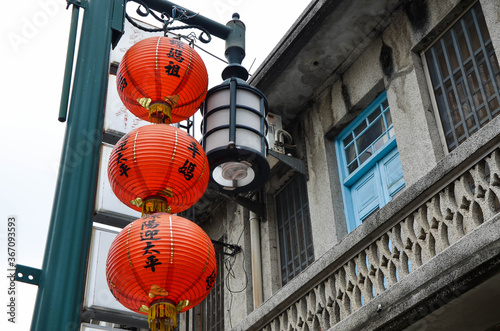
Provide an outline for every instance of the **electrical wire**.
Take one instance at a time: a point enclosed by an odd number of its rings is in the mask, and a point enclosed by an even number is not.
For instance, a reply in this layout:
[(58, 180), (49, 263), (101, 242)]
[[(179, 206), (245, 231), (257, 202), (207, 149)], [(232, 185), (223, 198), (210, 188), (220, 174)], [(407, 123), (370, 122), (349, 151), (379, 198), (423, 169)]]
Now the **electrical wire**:
[[(232, 328), (232, 324), (231, 313), (233, 298), (233, 294), (241, 293), (247, 289), (249, 281), (248, 275), (245, 266), (245, 259), (244, 250), (242, 250), (242, 264), (245, 277), (245, 284), (243, 288), (239, 290), (235, 290), (231, 289), (229, 276), (236, 278), (235, 274), (233, 270), (234, 265), (236, 262), (236, 255), (232, 256), (229, 256), (224, 259), (224, 265), (226, 269), (227, 273), (225, 279), (225, 283), (226, 287), (230, 294), (230, 301), (228, 310), (229, 314), (229, 320), (231, 330)], [(244, 227), (237, 241), (236, 245), (238, 245), (244, 232)]]
[(204, 52), (217, 59), (227, 64), (229, 63), (225, 60), (213, 54), (206, 50), (195, 44), (194, 46), (198, 48)]

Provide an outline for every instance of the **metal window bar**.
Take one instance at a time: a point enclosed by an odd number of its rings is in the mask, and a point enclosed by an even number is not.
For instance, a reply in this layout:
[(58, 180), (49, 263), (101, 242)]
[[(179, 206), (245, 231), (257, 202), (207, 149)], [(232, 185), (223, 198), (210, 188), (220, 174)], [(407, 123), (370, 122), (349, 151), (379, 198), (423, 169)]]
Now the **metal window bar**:
[[(488, 69), (489, 76), (495, 92), (494, 97), (500, 98), (499, 88), (496, 79), (494, 79), (496, 75), (493, 69), (492, 64), (488, 59), (491, 59), (491, 56), (495, 56), (495, 54), (492, 46), (491, 39), (487, 30), (484, 32), (488, 33), (488, 38), (485, 42), (482, 32), (481, 34), (481, 25), (479, 22), (476, 11), (472, 10), (472, 14), (474, 22), (478, 32), (478, 36), (480, 40), (481, 48), (484, 55), (484, 61)], [(494, 110), (490, 108), (488, 97), (485, 92), (485, 107), (490, 110), (488, 111), (490, 121), (493, 117), (492, 114)], [(481, 15), (483, 18), (482, 22), (485, 26), (484, 18), (481, 10)], [(490, 50), (486, 49), (489, 45)], [(494, 98), (492, 97), (490, 100)], [(479, 86), (483, 87), (482, 85)]]
[(276, 195), (276, 201), (281, 259), (281, 264), (282, 284), (284, 285), (308, 266), (314, 259), (314, 254), (310, 221), (309, 207), (304, 176), (298, 175), (281, 192)]
[[(443, 101), (445, 105), (444, 109), (439, 109), (440, 116), (442, 120), (442, 125), (444, 133), (445, 138), (448, 145), (448, 138), (449, 130), (446, 124), (446, 121), (450, 121), (450, 127), (451, 125), (451, 115), (449, 111), (450, 108), (447, 101), (446, 94), (443, 81), (437, 59), (436, 50), (434, 46), (433, 46), (426, 55), (428, 63), (429, 69), (432, 73), (431, 78), (433, 82), (436, 101), (439, 106)], [(456, 134), (455, 130), (451, 130), (451, 134), (453, 135), (453, 141), (457, 141)], [(439, 98), (438, 92), (441, 91), (442, 98)], [(452, 144), (447, 146), (451, 150)], [(446, 112), (446, 114), (442, 113)]]
[(207, 324), (205, 330), (210, 331), (224, 331), (224, 316), (223, 312), (224, 306), (224, 294), (223, 290), (224, 286), (223, 267), (223, 260), (224, 256), (222, 247), (216, 249), (217, 266), (218, 267), (216, 280), (213, 288), (205, 300), (206, 318)]
[[(466, 40), (467, 46), (471, 55), (471, 62), (475, 71), (469, 73), (474, 74), (477, 80), (480, 93), (484, 104), (487, 99), (484, 90), (479, 73), (478, 63), (476, 59), (478, 55), (483, 55), (483, 59), (486, 54), (484, 51), (484, 45), (483, 41), (481, 37), (481, 32), (478, 24), (476, 19), (474, 19), (475, 15), (474, 7), (470, 12), (472, 18), (474, 23), (474, 27), (479, 38), (481, 47), (477, 50), (474, 51), (472, 46), (471, 41), (472, 36), (470, 36), (465, 24), (466, 23), (465, 18), (461, 20), (461, 26), (464, 31), (464, 35), (466, 35)], [(467, 119), (464, 115), (464, 127), (470, 130), (466, 130), (466, 135), (467, 137), (471, 134), (479, 129), (479, 118), (477, 117), (477, 109), (481, 109), (481, 105), (477, 105), (477, 107), (473, 101), (469, 102), (474, 108), (473, 114), (476, 124), (473, 128), (468, 128), (466, 123)], [(468, 85), (470, 84), (467, 80), (465, 85), (470, 96), (473, 97), (477, 91), (472, 91), (472, 86)], [(456, 44), (455, 47), (459, 47)]]
[[(217, 276), (213, 288), (202, 302), (186, 313), (186, 330), (195, 331), (224, 331), (224, 265), (223, 261), (224, 257), (224, 249), (216, 244), (215, 246), (217, 265)], [(189, 321), (193, 321), (190, 326)], [(193, 314), (192, 315), (190, 319), (189, 314)]]
[[(494, 79), (500, 73), (494, 71), (492, 61), (497, 63), (489, 35), (483, 35), (481, 25), (485, 26), (484, 17), (480, 6), (478, 2), (434, 44), (426, 54), (431, 74), (431, 79), (435, 96), (441, 116), (441, 121), (448, 150), (452, 150), (498, 114), (500, 97), (498, 82)], [(460, 48), (461, 44), (459, 38), (461, 33), (465, 41), (469, 57), (464, 59)], [(458, 63), (454, 71), (450, 62), (452, 54), (449, 52), (454, 52)], [(476, 50), (473, 44), (473, 37), (471, 31), (478, 36), (479, 45)], [(441, 68), (438, 56), (440, 50), (444, 59), (446, 68)], [(491, 83), (492, 92), (490, 96), (485, 90), (486, 86)], [(482, 77), (480, 68), (484, 68), (485, 64), (487, 72)], [(446, 69), (447, 75), (443, 77), (442, 69)], [(447, 49), (447, 43), (451, 43), (452, 49)], [(474, 78), (478, 87), (472, 86)], [(491, 104), (497, 104), (496, 109), (492, 109)], [(457, 105), (452, 109), (451, 102)], [(439, 90), (442, 94), (440, 99)], [(470, 109), (468, 114), (466, 108)]]
[[(458, 137), (458, 142), (467, 138), (468, 138), (468, 133), (467, 128), (465, 122), (465, 117), (464, 112), (463, 105), (458, 98), (458, 92), (456, 82), (454, 78), (456, 72), (463, 71), (463, 65), (459, 65), (455, 72), (452, 67), (450, 63), (449, 53), (447, 50), (444, 37), (440, 40), (441, 47), (444, 57), (449, 75), (450, 76), (444, 79), (447, 80), (451, 83), (451, 87), (453, 92), (453, 96), (457, 105), (458, 111), (460, 115), (461, 120), (456, 123), (454, 127), (456, 132), (459, 126), (463, 126), (465, 137), (464, 139), (463, 135)], [(447, 96), (451, 91), (444, 86), (446, 94)], [(454, 30), (451, 28), (450, 35), (454, 35)], [(456, 52), (456, 45), (452, 45), (455, 47), (455, 54)], [(473, 107), (470, 104), (469, 107)]]
[(293, 270), (294, 272), (293, 263), (294, 259), (293, 248), (293, 230), (291, 220), (289, 213), (290, 208), (288, 207), (289, 197), (288, 197), (290, 184), (278, 195), (277, 200), (278, 222), (279, 226), (280, 242), (282, 274), (282, 280), (284, 285), (289, 279), (293, 278)]
[(314, 261), (314, 249), (312, 235), (312, 231), (310, 219), (309, 208), (309, 204), (307, 194), (307, 190), (306, 183), (303, 177), (298, 181), (300, 197), (302, 214), (302, 222), (304, 230), (304, 234), (306, 235), (305, 246), (304, 248), (306, 253), (306, 262), (303, 268), (305, 268)]
[(294, 216), (292, 216), (293, 228), (296, 230), (292, 233), (294, 236), (295, 242), (294, 249), (294, 277), (302, 270), (304, 251), (304, 240), (303, 221), (301, 215), (300, 197), (298, 194), (298, 189), (297, 184), (294, 180), (293, 186), (295, 188), (288, 193), (293, 197), (291, 202), (292, 209), (288, 212)]
[(279, 199), (278, 218), (281, 222), (280, 233), (283, 237), (279, 244), (283, 247), (282, 250), (284, 254), (282, 256), (282, 281), (285, 285), (293, 276), (293, 270), (294, 272), (293, 263), (294, 258), (293, 249), (293, 229), (291, 226), (291, 218), (289, 214), (288, 201), (288, 190), (284, 190), (280, 195), (281, 199)]

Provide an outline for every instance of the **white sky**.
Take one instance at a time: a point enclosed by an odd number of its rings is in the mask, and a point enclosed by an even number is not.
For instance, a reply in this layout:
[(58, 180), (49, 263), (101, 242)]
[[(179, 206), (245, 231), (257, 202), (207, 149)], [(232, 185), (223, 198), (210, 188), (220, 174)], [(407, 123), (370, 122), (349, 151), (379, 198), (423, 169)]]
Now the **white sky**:
[[(16, 282), (17, 301), (16, 324), (9, 323), (6, 304), (8, 299), (7, 258), (6, 234), (8, 217), (14, 215), (17, 219), (17, 263), (41, 269), (60, 157), (66, 124), (57, 121), (71, 14), (71, 10), (65, 10), (66, 2), (62, 0), (26, 0), (5, 2), (0, 12), (1, 44), (0, 60), (2, 83), (1, 93), (0, 154), (0, 308), (0, 330), (22, 331), (29, 330), (37, 290), (36, 286)], [(254, 63), (249, 73), (254, 72), (308, 4), (309, 0), (276, 0), (272, 1), (258, 0), (178, 0), (173, 2), (224, 24), (231, 19), (233, 12), (238, 12), (246, 27), (246, 57), (242, 64), (248, 69)], [(221, 83), (220, 73), (225, 66), (199, 50), (209, 70), (210, 87)], [(210, 45), (198, 44), (223, 58), (224, 42), (214, 37)]]

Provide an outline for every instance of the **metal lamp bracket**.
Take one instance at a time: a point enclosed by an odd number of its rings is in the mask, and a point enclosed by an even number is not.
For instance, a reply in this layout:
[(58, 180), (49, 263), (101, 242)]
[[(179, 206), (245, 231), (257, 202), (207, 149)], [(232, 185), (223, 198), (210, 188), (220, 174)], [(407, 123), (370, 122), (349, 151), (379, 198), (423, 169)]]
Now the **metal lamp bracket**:
[(266, 215), (266, 209), (265, 204), (242, 196), (235, 196), (237, 197), (233, 197), (233, 200), (240, 205), (255, 213), (256, 214), (261, 217), (265, 217)]
[(273, 150), (269, 149), (268, 151), (268, 155), (270, 155), (276, 158), (296, 171), (308, 177), (308, 173), (306, 164), (303, 160), (284, 154), (279, 153)]
[[(273, 150), (268, 149), (268, 154), (276, 158), (294, 170), (302, 174), (308, 178), (308, 174), (307, 167), (306, 163), (302, 160), (288, 155), (279, 153)], [(265, 204), (245, 197), (240, 195), (229, 196), (224, 194), (221, 194), (228, 199), (232, 200), (238, 204), (262, 217), (266, 217), (266, 208)]]

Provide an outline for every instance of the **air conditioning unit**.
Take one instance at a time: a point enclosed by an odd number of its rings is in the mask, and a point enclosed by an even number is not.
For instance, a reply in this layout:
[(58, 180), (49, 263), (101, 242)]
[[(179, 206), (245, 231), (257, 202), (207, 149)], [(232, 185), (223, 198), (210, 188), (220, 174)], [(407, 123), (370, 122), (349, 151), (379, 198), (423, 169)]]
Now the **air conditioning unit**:
[(267, 117), (268, 127), (267, 140), (269, 145), (269, 149), (273, 150), (279, 153), (283, 154), (285, 153), (284, 146), (280, 146), (277, 144), (275, 144), (276, 140), (276, 132), (283, 129), (281, 116), (272, 113), (268, 113)]
[(291, 152), (285, 150), (285, 147), (291, 149), (294, 148), (292, 135), (283, 129), (282, 120), (281, 116), (269, 112), (267, 116), (268, 128), (267, 138), (269, 151), (267, 157), (271, 170), (279, 163), (281, 162), (287, 165), (296, 171), (308, 177), (306, 163), (302, 160), (292, 156)]

